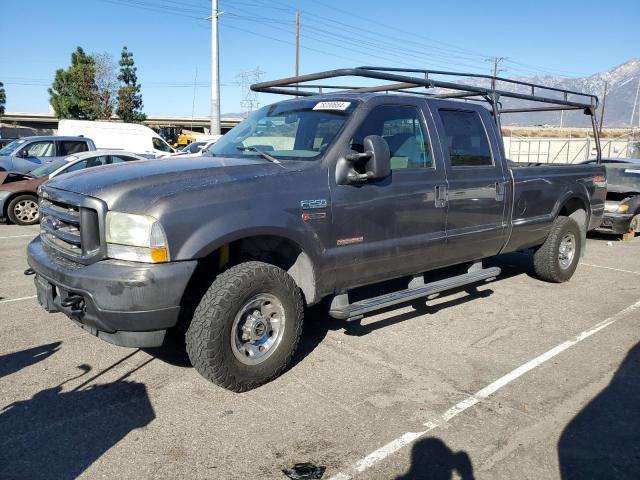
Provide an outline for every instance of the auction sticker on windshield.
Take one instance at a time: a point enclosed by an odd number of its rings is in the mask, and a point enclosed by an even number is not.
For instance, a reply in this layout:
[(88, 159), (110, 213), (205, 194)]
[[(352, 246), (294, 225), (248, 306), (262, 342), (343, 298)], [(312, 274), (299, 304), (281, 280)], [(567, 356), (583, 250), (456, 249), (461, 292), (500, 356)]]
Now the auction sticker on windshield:
[(333, 110), (344, 111), (350, 106), (351, 102), (333, 101), (323, 101), (316, 104), (313, 108), (313, 110)]

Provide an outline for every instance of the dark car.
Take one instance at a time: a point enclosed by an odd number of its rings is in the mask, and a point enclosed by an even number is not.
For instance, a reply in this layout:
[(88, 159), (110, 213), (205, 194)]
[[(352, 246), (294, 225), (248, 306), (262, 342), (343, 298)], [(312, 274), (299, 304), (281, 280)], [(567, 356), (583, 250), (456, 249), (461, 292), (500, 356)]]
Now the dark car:
[(30, 225), (38, 222), (39, 214), (39, 208), (37, 194), (38, 187), (50, 179), (60, 175), (88, 168), (105, 165), (145, 159), (135, 154), (121, 151), (91, 151), (68, 156), (45, 164), (26, 174), (14, 172), (0, 172), (0, 218), (4, 217), (14, 224), (23, 225)]
[[(584, 249), (586, 232), (601, 224), (606, 185), (603, 165), (509, 165), (505, 159), (498, 121), (484, 105), (411, 94), (385, 94), (384, 90), (453, 85), (434, 81), (433, 76), (379, 72), (362, 67), (269, 82), (251, 87), (260, 91), (292, 94), (297, 98), (263, 107), (218, 140), (206, 153), (187, 162), (180, 158), (79, 172), (56, 178), (42, 186), (41, 235), (28, 245), (29, 274), (34, 274), (39, 301), (48, 312), (62, 311), (86, 330), (108, 342), (129, 347), (156, 347), (162, 345), (168, 328), (186, 329), (187, 353), (198, 372), (211, 381), (235, 391), (246, 391), (272, 379), (284, 371), (300, 340), (305, 307), (327, 299), (329, 315), (342, 320), (357, 320), (369, 312), (497, 277), (499, 267), (483, 268), (482, 258), (534, 248), (533, 267), (539, 279), (562, 283), (572, 278)], [(389, 79), (396, 83), (312, 96), (302, 82), (348, 75)], [(571, 93), (571, 100), (538, 99), (595, 115), (596, 97)], [(494, 91), (462, 84), (456, 87), (467, 96), (475, 87), (499, 109)], [(358, 288), (391, 280), (382, 296)]]
[(605, 164), (608, 181), (607, 195), (603, 220), (599, 231), (613, 234), (622, 235), (623, 240), (630, 240), (634, 238), (636, 233), (640, 233), (640, 158), (626, 158), (624, 159), (612, 159), (622, 161), (609, 162)]
[(17, 140), (17, 138), (0, 138), (0, 149), (4, 148), (4, 147), (10, 143), (15, 140)]
[[(600, 163), (605, 164), (622, 164), (629, 163), (640, 164), (640, 159), (634, 158), (602, 158)], [(598, 161), (595, 159), (592, 159), (581, 162), (583, 164), (596, 164)]]

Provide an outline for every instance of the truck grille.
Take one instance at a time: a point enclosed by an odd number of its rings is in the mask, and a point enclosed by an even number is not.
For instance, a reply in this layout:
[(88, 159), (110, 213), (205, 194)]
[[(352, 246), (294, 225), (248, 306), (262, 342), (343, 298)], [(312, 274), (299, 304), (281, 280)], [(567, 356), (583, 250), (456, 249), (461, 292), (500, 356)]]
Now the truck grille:
[(89, 264), (104, 258), (104, 251), (102, 239), (105, 205), (98, 200), (45, 187), (41, 191), (40, 210), (41, 240), (49, 247), (55, 250), (63, 257), (84, 264)]

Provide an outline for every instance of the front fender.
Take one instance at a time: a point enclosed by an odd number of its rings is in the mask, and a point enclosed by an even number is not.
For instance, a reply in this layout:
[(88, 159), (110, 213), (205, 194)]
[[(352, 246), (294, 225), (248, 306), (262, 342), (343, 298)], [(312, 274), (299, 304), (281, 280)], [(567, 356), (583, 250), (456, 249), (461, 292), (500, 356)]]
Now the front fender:
[(0, 160), (0, 171), (5, 171), (7, 172), (12, 170), (13, 168), (13, 163), (11, 159), (9, 157), (8, 159), (4, 158)]

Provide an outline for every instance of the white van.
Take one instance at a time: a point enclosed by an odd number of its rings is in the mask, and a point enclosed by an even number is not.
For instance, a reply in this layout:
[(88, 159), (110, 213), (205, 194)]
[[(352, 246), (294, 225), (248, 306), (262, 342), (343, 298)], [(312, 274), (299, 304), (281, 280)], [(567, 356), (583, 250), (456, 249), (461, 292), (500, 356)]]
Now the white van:
[(63, 119), (59, 121), (57, 136), (82, 136), (92, 139), (97, 149), (124, 150), (148, 157), (160, 157), (174, 154), (175, 150), (153, 130), (143, 125), (130, 123), (103, 121), (69, 120)]

